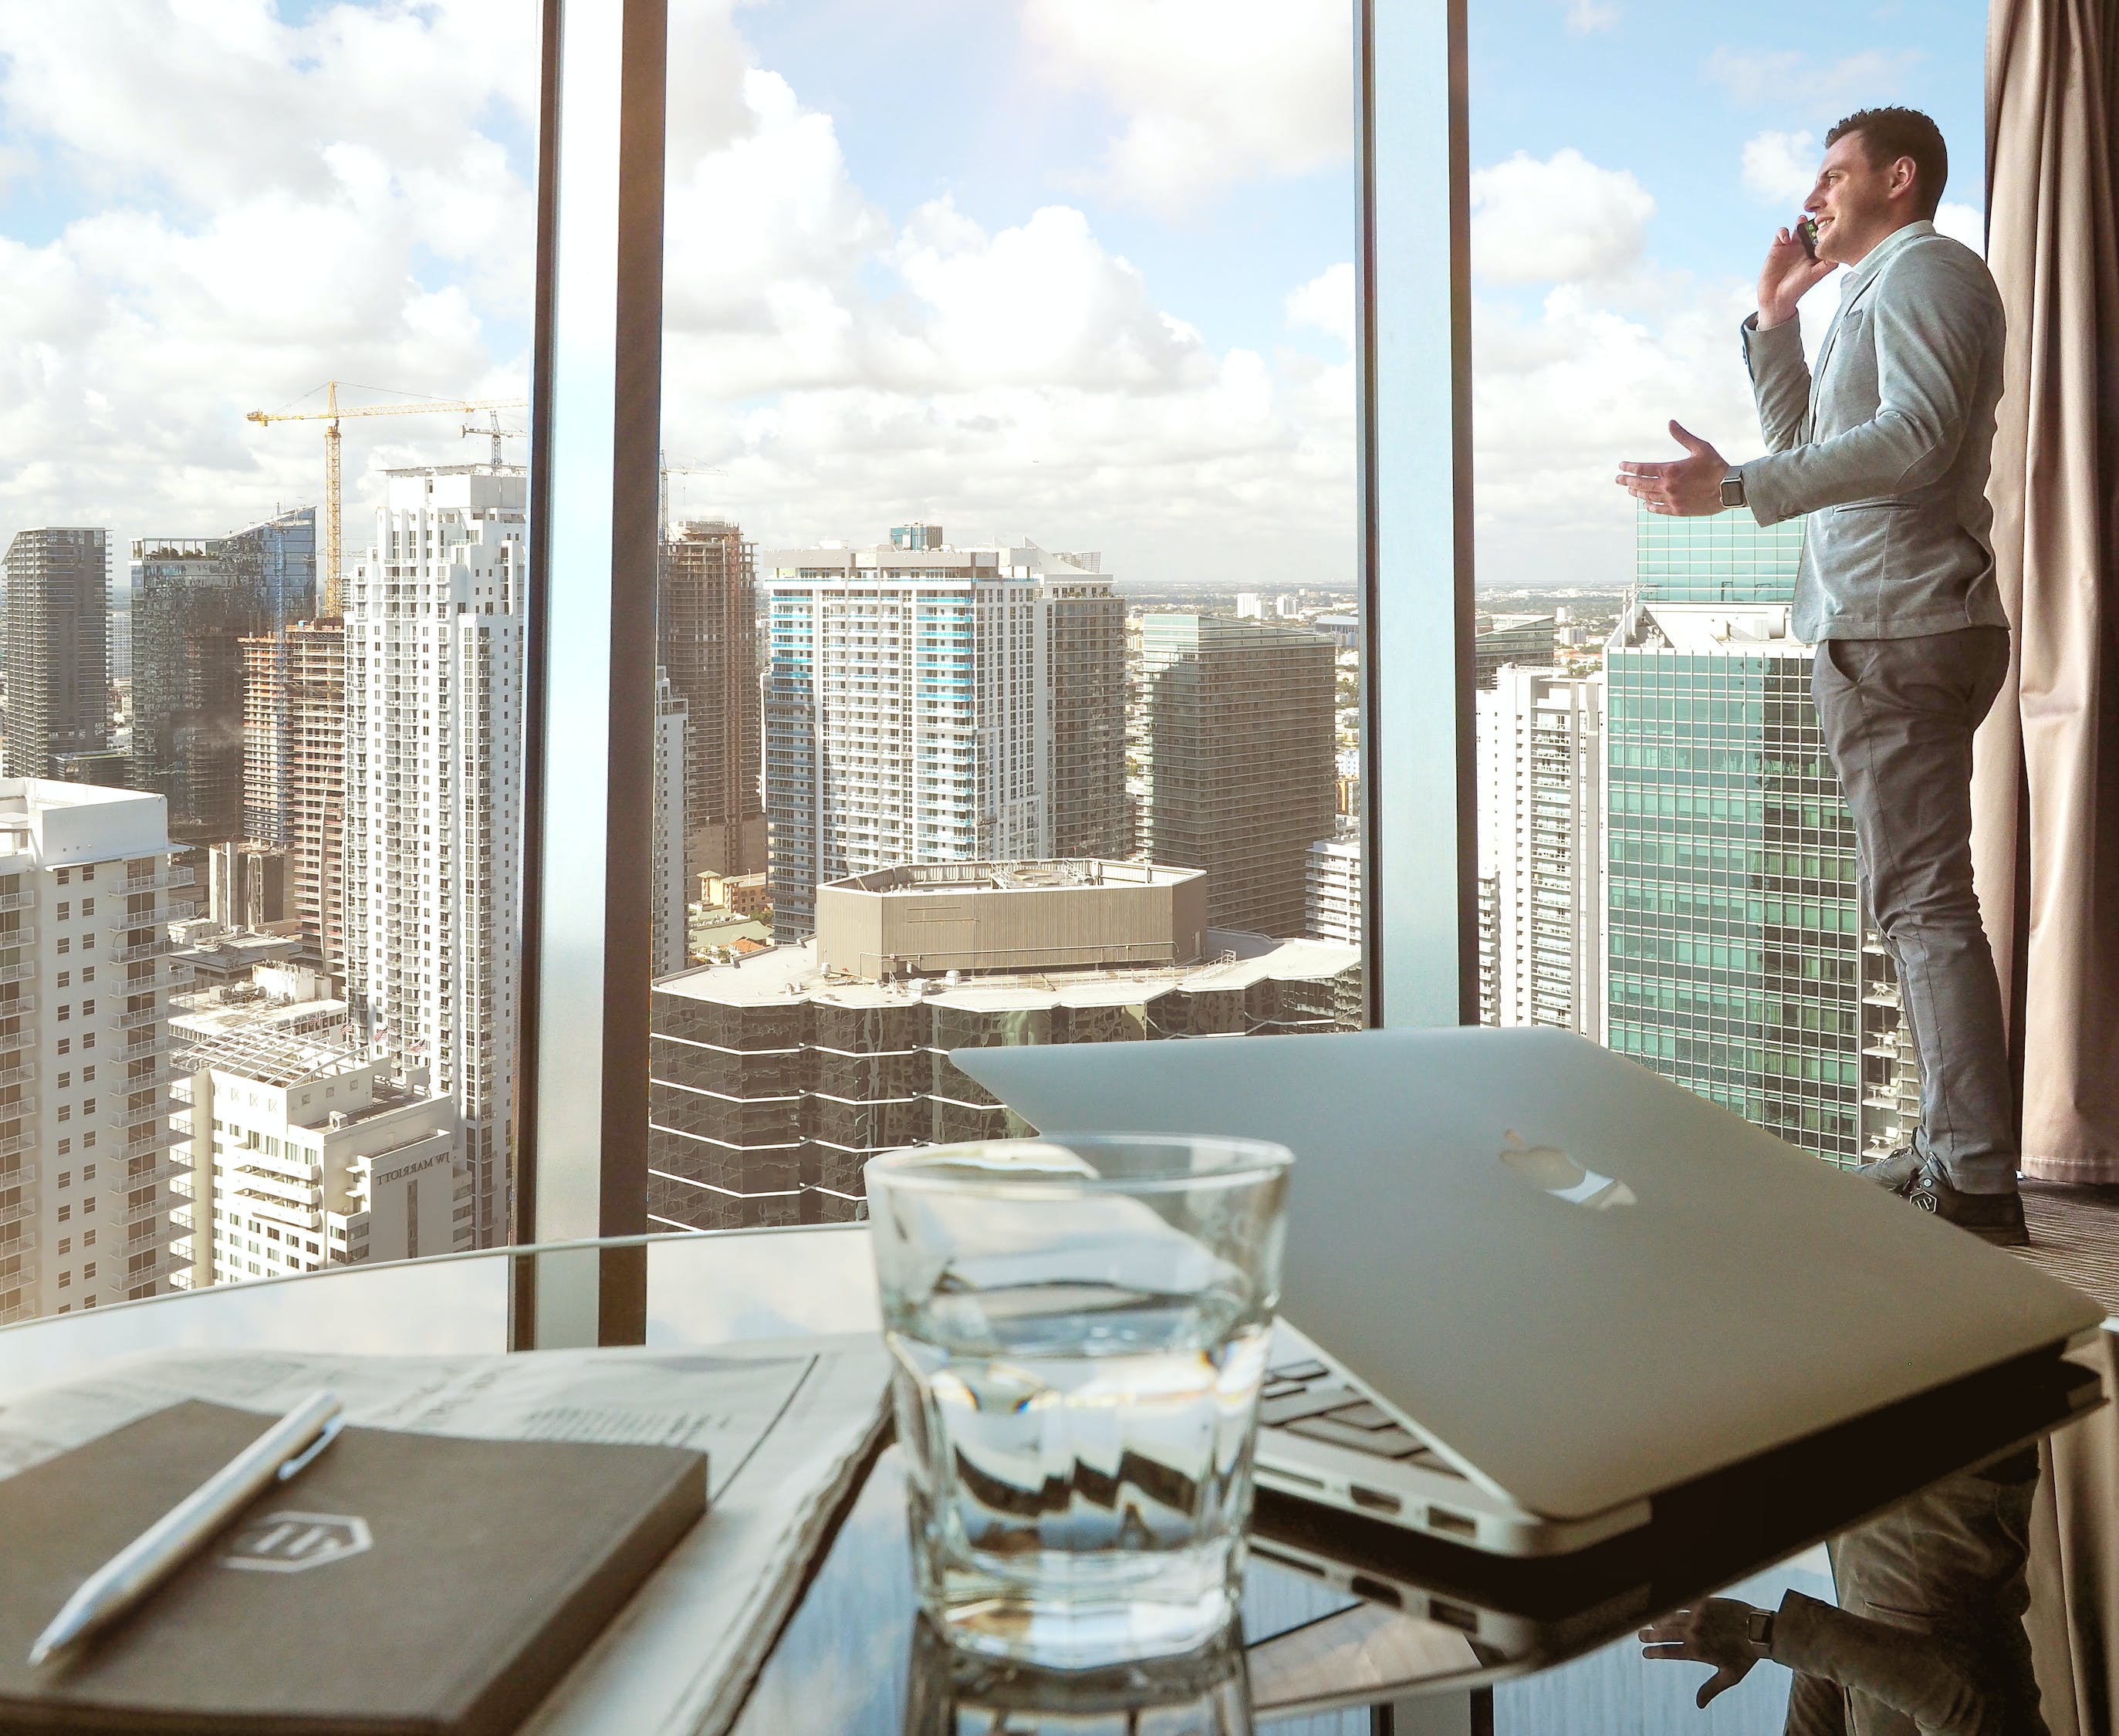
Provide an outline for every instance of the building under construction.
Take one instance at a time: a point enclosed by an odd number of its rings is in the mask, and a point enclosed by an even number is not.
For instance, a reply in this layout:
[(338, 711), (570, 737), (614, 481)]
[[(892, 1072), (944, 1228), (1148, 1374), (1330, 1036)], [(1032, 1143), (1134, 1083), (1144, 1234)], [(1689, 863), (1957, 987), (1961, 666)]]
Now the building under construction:
[(293, 911), (304, 938), (320, 950), (327, 971), (340, 971), (344, 960), (344, 852), (345, 672), (344, 623), (336, 619), (296, 623), (280, 633), (246, 637), (243, 640), (243, 831), (248, 841), (285, 852)]
[(864, 1197), (861, 1168), (869, 1157), (897, 1146), (1022, 1133), (1022, 1124), (948, 1058), (960, 1047), (1344, 1031), (1363, 1022), (1362, 968), (1357, 947), (1206, 929), (1206, 880), (1199, 872), (1127, 861), (1072, 861), (924, 863), (867, 873), (818, 887), (815, 938), (693, 970), (656, 984), (652, 993), (648, 1208), (651, 1229), (727, 1229), (846, 1220)]
[(685, 878), (691, 882), (702, 873), (741, 876), (762, 872), (767, 864), (767, 831), (760, 780), (761, 728), (754, 548), (730, 522), (707, 519), (685, 522), (664, 546), (659, 599), (657, 658), (687, 713)]

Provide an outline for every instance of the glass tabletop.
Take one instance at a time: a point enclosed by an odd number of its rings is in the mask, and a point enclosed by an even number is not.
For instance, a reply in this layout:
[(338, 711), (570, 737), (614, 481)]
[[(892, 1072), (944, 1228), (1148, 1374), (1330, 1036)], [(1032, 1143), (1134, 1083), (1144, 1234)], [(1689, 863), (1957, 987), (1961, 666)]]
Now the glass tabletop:
[[(1619, 1640), (1659, 1613), (1764, 1568), (2005, 1442), (1938, 1438), (1933, 1418), (1882, 1419), (1863, 1440), (1835, 1443), (1829, 1471), (1795, 1461), (1777, 1468), (1747, 1503), (1723, 1496), (1695, 1502), (1685, 1523), (1577, 1572), (1495, 1560), (1275, 1497), (1260, 1499), (1238, 1647), (1180, 1669), (1073, 1682), (1055, 1706), (1050, 1683), (972, 1673), (924, 1637), (912, 1603), (899, 1459), (887, 1447), (855, 1496), (756, 1683), (740, 1727), (749, 1736), (795, 1728), (876, 1733), (1008, 1729), (1123, 1729), (1143, 1706), (1164, 1706), (1158, 1728), (1207, 1731), (1304, 1715), (1316, 1733), (1368, 1730), (1367, 1708), (1550, 1670)], [(391, 1354), (501, 1353), (527, 1341), (516, 1312), (526, 1261), (560, 1274), (617, 1253), (646, 1261), (646, 1345), (680, 1349), (879, 1327), (867, 1229), (846, 1225), (656, 1237), (344, 1268), (310, 1276), (234, 1285), (0, 1328), (0, 1405), (34, 1387), (82, 1377), (110, 1359), (146, 1352), (215, 1349)], [(1772, 1577), (1768, 1603), (1787, 1584), (1829, 1595), (1812, 1566)]]

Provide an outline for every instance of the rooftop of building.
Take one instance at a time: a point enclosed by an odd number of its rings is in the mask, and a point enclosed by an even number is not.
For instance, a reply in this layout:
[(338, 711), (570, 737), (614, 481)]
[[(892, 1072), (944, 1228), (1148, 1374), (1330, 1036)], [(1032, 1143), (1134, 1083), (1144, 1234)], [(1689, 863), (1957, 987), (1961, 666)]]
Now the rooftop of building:
[(1072, 887), (1089, 888), (1109, 886), (1175, 886), (1204, 877), (1204, 870), (1104, 859), (1018, 860), (1006, 863), (948, 862), (898, 865), (831, 882), (828, 886), (834, 890), (901, 896), (959, 894), (969, 891), (1050, 891)]
[(1107, 581), (1098, 551), (1049, 551), (1027, 537), (1015, 541), (995, 539), (960, 544), (941, 539), (941, 526), (897, 526), (898, 532), (916, 530), (932, 534), (934, 540), (899, 539), (862, 546), (829, 539), (808, 546), (764, 550), (758, 558), (764, 570), (782, 575), (804, 570), (828, 569), (855, 575), (871, 574), (879, 581), (906, 572), (929, 573), (939, 570), (969, 576), (1055, 581)]
[(67, 867), (169, 854), (166, 799), (160, 794), (59, 780), (0, 778), (0, 854), (27, 855), (37, 867)]
[(1236, 931), (1208, 930), (1206, 958), (1190, 964), (991, 973), (953, 983), (945, 976), (902, 979), (886, 984), (824, 971), (818, 964), (814, 939), (776, 947), (735, 962), (699, 966), (656, 983), (656, 992), (735, 1006), (765, 1006), (803, 997), (820, 1004), (851, 1008), (906, 1007), (924, 1003), (976, 1012), (1123, 1006), (1172, 988), (1242, 990), (1262, 980), (1312, 981), (1333, 978), (1361, 962), (1360, 948), (1333, 942), (1305, 939), (1282, 941)]
[(1614, 650), (1641, 649), (1665, 650), (1681, 655), (1735, 656), (1768, 655), (1807, 655), (1811, 647), (1792, 636), (1787, 604), (1635, 601), (1622, 616), (1609, 644)]
[(181, 1062), (190, 1071), (211, 1070), (239, 1076), (255, 1083), (283, 1088), (316, 1080), (333, 1079), (372, 1070), (378, 1064), (354, 1049), (300, 1035), (252, 1026), (228, 1027), (192, 1033), (193, 1039)]

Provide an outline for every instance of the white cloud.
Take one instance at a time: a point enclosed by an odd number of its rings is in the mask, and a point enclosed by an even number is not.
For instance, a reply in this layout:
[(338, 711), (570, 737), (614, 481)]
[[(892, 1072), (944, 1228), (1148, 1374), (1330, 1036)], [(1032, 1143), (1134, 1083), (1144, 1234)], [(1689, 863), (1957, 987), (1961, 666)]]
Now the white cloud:
[(1351, 9), (1341, 0), (1022, 0), (1022, 31), (1046, 72), (1059, 82), (1094, 89), (1112, 109), (1122, 127), (1108, 148), (1100, 178), (1110, 192), (1161, 211), (1177, 211), (1248, 180), (1298, 176), (1345, 160), (1352, 146)]
[(1474, 172), (1471, 178), (1472, 265), (1477, 274), (1495, 283), (1560, 282), (1609, 277), (1636, 264), (1645, 246), (1645, 225), (1655, 210), (1655, 201), (1630, 171), (1602, 169), (1570, 146), (1542, 161), (1521, 152), (1501, 163)]
[(1619, 21), (1618, 8), (1608, 0), (1568, 0), (1565, 23), (1570, 31), (1577, 35), (1587, 35), (1614, 28)]
[(1940, 203), (1934, 222), (1941, 233), (1959, 241), (1984, 256), (1986, 246), (1985, 215), (1975, 206), (1945, 200)]
[[(242, 413), (285, 404), (332, 377), (438, 396), (502, 396), (525, 389), (534, 206), (522, 162), (534, 109), (537, 64), (536, 19), (508, 0), (323, 7), (301, 26), (284, 25), (269, 0), (73, 0), (65, 7), (0, 0), (0, 98), (12, 173), (43, 181), (46, 201), (82, 213), (48, 238), (0, 238), (0, 268), (11, 288), (0, 313), (0, 522), (102, 522), (118, 534), (211, 534), (319, 493), (322, 437), (313, 426), (257, 428)], [(455, 454), (455, 428), (440, 416), (419, 423), (349, 424), (348, 521), (359, 535), (367, 466), (414, 443)]]
[(1821, 150), (1813, 133), (1765, 131), (1746, 141), (1742, 151), (1742, 177), (1746, 191), (1760, 202), (1785, 209), (1791, 218), (1815, 186)]
[[(242, 412), (283, 405), (332, 377), (424, 394), (506, 396), (524, 390), (534, 213), (525, 146), (536, 77), (535, 11), (498, 0), (396, 0), (322, 9), (294, 28), (266, 0), (85, 0), (61, 9), (0, 0), (0, 118), (7, 139), (84, 211), (55, 237), (0, 240), (0, 522), (100, 522), (124, 540), (146, 533), (211, 534), (318, 494), (322, 437), (313, 424), (257, 428)], [(687, 0), (673, 9), (672, 55), (686, 99), (673, 108), (666, 237), (666, 444), (729, 473), (676, 482), (681, 511), (733, 511), (762, 539), (875, 535), (907, 511), (934, 514), (957, 534), (1032, 534), (1053, 546), (1103, 547), (1123, 576), (1204, 576), (1240, 558), (1328, 582), (1351, 567), (1353, 518), (1352, 362), (1207, 344), (1073, 206), (1053, 202), (989, 229), (945, 199), (890, 214), (865, 196), (833, 124), (746, 49), (725, 0)], [(1255, 128), (1193, 93), (1184, 99), (1246, 174), (1292, 174), (1344, 150), (1345, 93), (1331, 98), (1333, 124)], [(347, 424), (348, 525), (359, 542), (380, 466), (457, 456), (453, 418)], [(1341, 266), (1287, 296), (1288, 318), (1343, 334), (1351, 319), (1351, 268)]]
[(1284, 305), (1287, 322), (1292, 329), (1315, 329), (1337, 338), (1351, 346), (1354, 340), (1356, 286), (1352, 263), (1341, 262), (1287, 294)]
[(1902, 93), (1908, 77), (1923, 57), (1918, 50), (1866, 50), (1827, 62), (1796, 50), (1736, 50), (1724, 44), (1709, 55), (1704, 75), (1743, 105), (1769, 105), (1811, 120), (1834, 121), (1856, 109), (1889, 103)]
[(1588, 584), (1623, 585), (1630, 578), (1634, 510), (1614, 481), (1619, 460), (1679, 456), (1665, 429), (1674, 417), (1735, 459), (1760, 450), (1755, 418), (1736, 346), (1736, 326), (1752, 303), (1741, 285), (1683, 285), (1660, 307), (1624, 307), (1579, 284), (1556, 287), (1533, 314), (1481, 299), (1474, 308), (1475, 502), (1482, 582), (1540, 582), (1560, 575)]

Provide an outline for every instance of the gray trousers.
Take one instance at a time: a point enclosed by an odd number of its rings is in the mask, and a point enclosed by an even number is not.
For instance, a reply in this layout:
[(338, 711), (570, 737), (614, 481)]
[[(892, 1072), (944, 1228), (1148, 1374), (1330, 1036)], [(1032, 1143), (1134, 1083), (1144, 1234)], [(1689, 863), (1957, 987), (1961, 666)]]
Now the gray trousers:
[(1794, 1736), (2048, 1736), (2023, 1618), (2030, 1604), (2026, 1562), (2038, 1470), (2036, 1450), (2026, 1449), (1985, 1471), (1954, 1474), (1838, 1539), (1830, 1546), (1838, 1608), (1817, 1604), (1791, 1591), (1783, 1604), (1772, 1655), (1795, 1669), (1784, 1730)]
[(1999, 984), (1973, 889), (1970, 844), (1972, 738), (2005, 678), (2009, 636), (2001, 627), (1972, 627), (1943, 633), (1894, 640), (1827, 639), (1816, 646), (1812, 687), (1824, 733), (1852, 811), (1865, 900), (1896, 962), (1903, 1016), (1911, 1026), (1920, 1062), (1922, 1125), (1914, 1143), (1963, 1192), (1999, 1193), (2015, 1189), (2019, 1142)]

